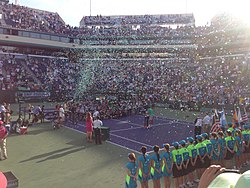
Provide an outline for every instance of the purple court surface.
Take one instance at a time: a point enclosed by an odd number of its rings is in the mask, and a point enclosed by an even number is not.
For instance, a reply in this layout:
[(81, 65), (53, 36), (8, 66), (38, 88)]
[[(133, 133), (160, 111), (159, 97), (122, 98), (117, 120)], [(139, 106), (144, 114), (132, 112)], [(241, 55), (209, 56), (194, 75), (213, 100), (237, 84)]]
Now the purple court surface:
[[(189, 122), (175, 120), (157, 117), (154, 119), (154, 123), (152, 127), (148, 129), (144, 129), (144, 116), (138, 115), (131, 115), (133, 116), (128, 116), (117, 119), (102, 120), (103, 122), (103, 126), (110, 128), (110, 138), (108, 142), (115, 145), (122, 147), (135, 152), (139, 152), (140, 148), (147, 145), (148, 151), (152, 151), (152, 146), (157, 145), (161, 147), (165, 142), (170, 144), (175, 141), (179, 141), (185, 139), (189, 136), (194, 136), (194, 131), (193, 133), (194, 128), (193, 124)], [(70, 128), (81, 132), (85, 132), (85, 122), (79, 122), (74, 125), (70, 121), (66, 121), (64, 125)]]

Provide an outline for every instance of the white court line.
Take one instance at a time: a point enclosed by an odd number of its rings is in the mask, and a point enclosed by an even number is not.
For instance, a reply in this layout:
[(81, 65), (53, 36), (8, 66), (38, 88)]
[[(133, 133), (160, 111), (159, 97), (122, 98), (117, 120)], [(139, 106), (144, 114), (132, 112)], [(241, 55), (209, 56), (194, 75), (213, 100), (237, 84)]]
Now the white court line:
[(134, 125), (141, 127), (145, 127), (143, 125), (134, 123), (128, 121), (124, 121), (116, 119), (112, 119), (112, 120), (120, 122), (125, 122), (129, 124)]
[[(123, 129), (119, 129), (112, 131), (109, 132), (112, 133), (123, 131), (126, 131), (131, 130), (144, 128), (144, 126), (139, 126), (141, 127), (136, 127)], [(162, 123), (164, 124), (160, 124), (152, 125), (151, 128), (154, 127), (165, 125), (169, 125), (173, 123)]]
[(135, 127), (133, 128), (119, 129), (118, 130), (110, 131), (110, 133), (118, 132), (123, 131), (132, 130), (137, 129), (141, 129), (145, 127)]
[(110, 135), (123, 139), (129, 141), (139, 144), (150, 147), (152, 147), (152, 146), (138, 141), (134, 140), (124, 137), (116, 135), (111, 133)]
[[(164, 121), (171, 121), (172, 122), (177, 120), (175, 119), (169, 118), (165, 118), (160, 116), (156, 116), (154, 117)], [(185, 124), (194, 124), (191, 122), (185, 121), (183, 120), (179, 120), (181, 121), (177, 121), (177, 122)]]
[(69, 127), (65, 125), (63, 127), (80, 133), (86, 134), (86, 133), (76, 129)]
[[(136, 127), (127, 129), (122, 129), (110, 132), (110, 135), (126, 140), (136, 143), (141, 144), (145, 146), (147, 146), (151, 148), (152, 148), (152, 146), (147, 144), (143, 143), (120, 136), (113, 134), (111, 133), (113, 132), (117, 132), (127, 130), (143, 128), (145, 127), (138, 124), (134, 124), (140, 127)], [(140, 154), (140, 152), (130, 148), (107, 140), (106, 142), (113, 145), (120, 147), (124, 149), (129, 150), (138, 154)], [(173, 122), (173, 120), (168, 123), (166, 123), (154, 125), (153, 126), (167, 125), (174, 123), (185, 124), (192, 124), (188, 122), (187, 123), (181, 122)], [(63, 127), (80, 133), (87, 134), (78, 130), (64, 125)], [(79, 123), (76, 124), (80, 126), (82, 127), (86, 127), (85, 126)], [(146, 153), (153, 153), (153, 150), (151, 150)], [(111, 119), (113, 120), (121, 122), (121, 120), (119, 120)], [(132, 124), (134, 123), (129, 123)], [(139, 116), (138, 114), (137, 116)]]
[[(138, 154), (140, 154), (140, 152), (135, 150), (128, 147), (126, 147), (122, 145), (115, 143), (111, 141), (107, 141), (109, 140), (105, 141), (106, 142), (113, 145), (120, 147), (124, 149), (129, 150)], [(72, 127), (62, 126), (73, 131), (75, 131), (80, 133), (87, 134), (76, 129), (70, 128)]]
[(122, 145), (115, 143), (111, 141), (105, 141), (108, 143), (122, 148), (128, 150), (130, 150), (136, 153), (140, 154), (140, 152), (135, 150), (128, 147), (126, 147)]
[[(134, 125), (141, 127), (145, 128), (144, 127), (144, 125), (133, 123), (126, 121), (119, 120), (115, 119), (112, 119), (112, 120), (120, 122), (125, 122), (129, 124)], [(161, 123), (153, 125), (151, 126), (153, 127), (162, 125), (166, 125), (174, 123), (174, 122), (169, 121), (171, 122), (167, 123)], [(180, 121), (180, 123), (181, 123), (181, 122)], [(117, 131), (118, 131), (118, 130), (117, 129)]]
[(74, 125), (78, 125), (82, 127), (86, 127), (84, 126), (86, 125), (80, 124), (78, 121), (77, 124), (73, 124), (73, 122), (72, 121), (68, 121), (65, 123), (69, 123), (74, 126)]

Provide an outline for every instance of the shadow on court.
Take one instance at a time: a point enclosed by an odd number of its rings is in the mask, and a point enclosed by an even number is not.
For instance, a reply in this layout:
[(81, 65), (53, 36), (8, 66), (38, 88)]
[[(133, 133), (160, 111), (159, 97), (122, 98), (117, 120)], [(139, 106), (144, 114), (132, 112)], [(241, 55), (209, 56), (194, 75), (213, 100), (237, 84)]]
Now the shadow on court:
[(29, 131), (29, 129), (27, 134), (30, 135), (37, 135), (43, 133), (47, 131), (51, 131), (53, 129), (41, 129), (37, 130), (33, 130)]
[(42, 160), (35, 162), (37, 163), (46, 162), (44, 161), (56, 159), (63, 157), (66, 157), (64, 156), (69, 155), (84, 149), (86, 149), (86, 148), (82, 146), (83, 147), (73, 149), (60, 153), (50, 156)]
[(31, 157), (28, 159), (20, 161), (19, 163), (22, 163), (38, 159), (51, 156), (52, 155), (67, 151), (67, 150), (71, 150), (76, 147), (71, 146), (73, 147), (69, 147), (61, 149), (56, 150), (46, 153), (45, 153)]

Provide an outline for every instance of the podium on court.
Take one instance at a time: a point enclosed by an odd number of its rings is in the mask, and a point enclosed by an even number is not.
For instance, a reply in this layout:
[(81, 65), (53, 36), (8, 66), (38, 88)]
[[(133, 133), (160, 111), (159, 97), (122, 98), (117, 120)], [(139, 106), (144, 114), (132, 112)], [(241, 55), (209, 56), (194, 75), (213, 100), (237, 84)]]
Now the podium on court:
[(110, 128), (108, 127), (101, 127), (101, 130), (102, 140), (105, 141), (110, 139)]
[[(101, 127), (101, 137), (102, 141), (105, 141), (110, 139), (110, 128), (108, 127)], [(93, 132), (93, 139), (95, 139), (95, 135)]]

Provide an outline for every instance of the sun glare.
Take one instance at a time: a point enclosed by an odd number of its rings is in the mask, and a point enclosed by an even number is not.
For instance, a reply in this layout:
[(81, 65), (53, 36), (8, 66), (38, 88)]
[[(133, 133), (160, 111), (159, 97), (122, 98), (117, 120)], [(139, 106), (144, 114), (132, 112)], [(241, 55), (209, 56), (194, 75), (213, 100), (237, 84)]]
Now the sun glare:
[(249, 27), (250, 25), (250, 21), (249, 17), (250, 19), (250, 14), (249, 10), (247, 11), (241, 11), (243, 12), (240, 11), (235, 13), (235, 17), (236, 17), (243, 23), (248, 25)]
[(234, 3), (229, 6), (228, 9), (229, 9), (228, 12), (232, 14), (235, 18), (240, 19), (238, 20), (245, 24), (250, 25), (250, 13), (249, 8), (250, 2), (246, 1), (245, 1), (241, 3), (241, 1), (237, 2), (239, 3)]

